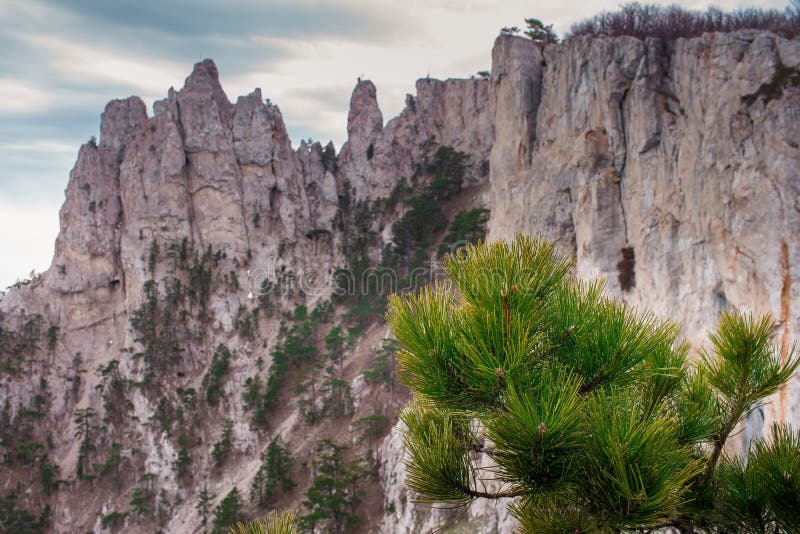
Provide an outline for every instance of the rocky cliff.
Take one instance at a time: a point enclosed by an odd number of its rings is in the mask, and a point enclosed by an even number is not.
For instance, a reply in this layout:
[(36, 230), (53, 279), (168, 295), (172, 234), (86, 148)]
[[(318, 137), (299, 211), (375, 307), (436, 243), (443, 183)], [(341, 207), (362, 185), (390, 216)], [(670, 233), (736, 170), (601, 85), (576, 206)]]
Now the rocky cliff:
[[(3, 368), (0, 396), (3, 413), (4, 494), (16, 492), (17, 503), (38, 511), (49, 505), (52, 531), (197, 531), (202, 521), (194, 506), (203, 487), (217, 496), (208, 505), (212, 510), (234, 486), (246, 500), (268, 443), (277, 437), (290, 446), (295, 458), (294, 492), (287, 491), (280, 505), (298, 507), (315, 474), (315, 448), (320, 439), (333, 438), (359, 458), (371, 448), (348, 423), (375, 415), (390, 422), (406, 397), (392, 382), (363, 379), (385, 334), (379, 302), (396, 283), (381, 290), (371, 308), (359, 294), (365, 268), (377, 262), (414, 186), (424, 186), (439, 149), (458, 157), (456, 190), (465, 189), (470, 199), (488, 178), (486, 161), (493, 139), (488, 123), (488, 82), (483, 80), (419, 80), (417, 96), (408, 96), (406, 111), (384, 126), (373, 83), (360, 80), (353, 93), (347, 141), (340, 154), (317, 143), (292, 148), (279, 108), (265, 102), (259, 89), (232, 104), (220, 86), (216, 64), (208, 60), (197, 64), (182, 89), (155, 103), (150, 117), (139, 97), (110, 102), (102, 115), (100, 139), (83, 145), (70, 177), (52, 266), (45, 274), (11, 289), (0, 302)], [(383, 500), (373, 454), (362, 499), (361, 528), (369, 531), (381, 519)], [(351, 330), (338, 371), (325, 370), (325, 337), (336, 324)], [(276, 352), (287, 358), (292, 328), (303, 327), (308, 361), (293, 361), (279, 373)], [(325, 405), (339, 387), (347, 401), (335, 410)], [(280, 402), (268, 401), (266, 390), (274, 382)], [(351, 318), (358, 305), (366, 306), (357, 320)], [(298, 392), (310, 381), (312, 393)]]
[[(182, 89), (155, 104), (151, 117), (138, 97), (109, 103), (102, 117), (100, 140), (82, 146), (67, 188), (53, 264), (43, 276), (10, 290), (0, 301), (0, 403), (3, 407), (3, 494), (16, 490), (18, 507), (39, 511), (51, 507), (51, 531), (198, 531), (202, 517), (195, 507), (203, 488), (212, 491), (211, 509), (235, 486), (247, 497), (268, 444), (278, 436), (295, 454), (294, 486), (268, 505), (299, 507), (316, 473), (315, 448), (324, 437), (348, 446), (348, 458), (367, 456), (359, 514), (363, 531), (510, 531), (514, 524), (501, 504), (476, 503), (466, 512), (416, 507), (403, 483), (402, 430), (383, 426), (365, 441), (352, 423), (375, 415), (391, 420), (406, 396), (392, 381), (370, 379), (386, 331), (381, 322), (381, 294), (372, 283), (392, 268), (402, 279), (432, 258), (455, 214), (474, 207), (490, 208), (489, 238), (503, 238), (519, 233), (544, 234), (576, 257), (578, 275), (606, 278), (609, 293), (682, 322), (686, 338), (698, 343), (723, 308), (772, 312), (781, 322), (779, 338), (790, 343), (798, 333), (798, 193), (800, 186), (800, 88), (797, 84), (800, 42), (754, 31), (675, 41), (579, 38), (542, 49), (529, 40), (503, 35), (495, 43), (489, 80), (419, 80), (402, 113), (384, 125), (373, 83), (359, 80), (351, 99), (346, 142), (339, 153), (318, 143), (292, 148), (279, 109), (263, 100), (259, 89), (231, 104), (219, 83), (216, 66), (209, 60), (197, 64)], [(800, 427), (800, 386), (797, 379), (771, 403), (752, 415), (741, 438), (759, 435), (771, 420), (788, 420)], [(337, 325), (350, 329), (349, 342), (333, 350), (327, 341)], [(329, 410), (337, 390), (351, 400)], [(264, 511), (255, 498), (244, 509), (253, 515)], [(275, 385), (279, 402), (269, 399), (270, 384)]]
[[(684, 337), (699, 344), (721, 310), (732, 308), (772, 314), (780, 321), (779, 339), (791, 345), (800, 327), (798, 282), (800, 245), (795, 237), (800, 229), (800, 207), (797, 203), (800, 180), (800, 89), (795, 78), (800, 61), (800, 42), (765, 33), (744, 31), (669, 42), (628, 38), (571, 40), (567, 45), (546, 48), (543, 55), (531, 44), (502, 38), (495, 49), (493, 80), (496, 95), (529, 103), (517, 117), (518, 127), (497, 139), (491, 154), (491, 237), (502, 238), (518, 233), (542, 232), (575, 254), (579, 276), (606, 278), (609, 293), (683, 323)], [(762, 427), (778, 419), (800, 424), (800, 384), (796, 378), (784, 392), (752, 417), (746, 435), (760, 434)], [(495, 121), (509, 122), (505, 115), (510, 105), (496, 107)], [(511, 151), (521, 155), (510, 167)], [(523, 63), (528, 70), (513, 67)]]

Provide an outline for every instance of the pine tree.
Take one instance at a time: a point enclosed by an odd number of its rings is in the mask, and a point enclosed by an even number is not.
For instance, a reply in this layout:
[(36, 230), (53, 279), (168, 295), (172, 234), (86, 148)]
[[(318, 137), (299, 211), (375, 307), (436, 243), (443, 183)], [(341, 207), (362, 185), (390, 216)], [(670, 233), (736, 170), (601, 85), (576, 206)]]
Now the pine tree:
[(325, 346), (328, 351), (328, 358), (334, 363), (338, 369), (339, 377), (343, 376), (343, 366), (344, 352), (351, 344), (351, 338), (341, 326), (337, 325), (332, 328), (324, 338)]
[[(796, 532), (800, 508), (800, 436), (783, 427), (774, 428), (772, 440), (755, 442), (747, 461), (725, 457), (723, 447), (735, 428), (760, 402), (783, 387), (800, 363), (798, 355), (770, 343), (775, 324), (770, 318), (723, 313), (708, 350), (693, 364), (688, 359), (689, 346), (676, 340), (680, 327), (603, 296), (602, 283), (582, 283), (566, 276), (573, 264), (547, 243), (520, 236), (515, 241), (468, 246), (445, 259), (444, 269), (452, 281), (412, 296), (393, 296), (387, 318), (403, 349), (398, 353), (399, 375), (415, 396), (401, 416), (407, 427), (405, 442), (409, 455), (407, 483), (425, 501), (466, 505), (477, 499), (512, 498), (510, 509), (524, 532), (591, 532), (650, 531), (671, 526), (683, 532)], [(494, 469), (478, 469), (474, 453), (483, 451), (495, 464)]]
[(212, 455), (216, 466), (221, 466), (224, 462), (232, 446), (232, 436), (233, 422), (230, 418), (223, 421), (223, 426), (222, 433), (219, 440), (213, 444)]
[(208, 522), (208, 518), (211, 508), (211, 503), (216, 496), (216, 495), (210, 492), (205, 484), (204, 484), (203, 488), (199, 494), (195, 506), (196, 509), (201, 516), (201, 526), (205, 527)]
[(241, 496), (237, 487), (234, 487), (219, 504), (215, 510), (215, 514), (213, 522), (213, 533), (227, 533), (230, 527), (239, 521), (243, 506)]
[(109, 474), (113, 475), (112, 479), (117, 490), (121, 487), (120, 466), (123, 460), (122, 455), (122, 445), (118, 443), (114, 442), (111, 446), (108, 457), (101, 469), (100, 474), (101, 477)]
[(77, 475), (78, 479), (92, 478), (86, 472), (86, 468), (90, 453), (96, 449), (91, 438), (91, 420), (96, 414), (92, 408), (86, 408), (75, 411), (74, 422), (76, 427), (75, 436), (80, 439), (80, 444), (77, 465)]
[(261, 453), (261, 465), (251, 485), (251, 500), (256, 501), (261, 508), (270, 505), (276, 497), (278, 491), (285, 492), (291, 491), (295, 484), (291, 476), (291, 472), (294, 461), (290, 449), (280, 443), (280, 439), (276, 437), (269, 444), (267, 448)]
[(317, 349), (315, 343), (315, 333), (316, 323), (310, 315), (305, 305), (300, 305), (296, 307), (293, 316), (293, 323), (291, 327), (287, 329), (283, 343), (283, 350), (289, 362), (298, 367), (304, 364), (315, 360), (317, 356)]
[(245, 389), (242, 395), (242, 399), (244, 402), (244, 410), (251, 410), (257, 407), (261, 398), (262, 383), (260, 375), (256, 375), (252, 377), (248, 377), (245, 381)]
[(358, 482), (366, 476), (366, 472), (359, 462), (345, 462), (343, 455), (344, 448), (329, 439), (319, 441), (315, 465), (316, 473), (312, 485), (306, 493), (306, 500), (302, 503), (310, 512), (300, 518), (301, 525), (314, 533), (319, 526), (327, 526), (333, 533), (340, 534), (356, 526), (359, 520), (356, 511), (358, 499)]
[(329, 370), (323, 384), (325, 395), (323, 402), (323, 414), (333, 418), (339, 418), (352, 415), (354, 407), (350, 386), (347, 381), (335, 377)]
[(237, 523), (230, 532), (233, 534), (296, 534), (300, 531), (296, 516), (289, 511), (271, 513), (262, 519), (253, 521), (246, 523)]
[(398, 349), (396, 340), (389, 338), (383, 340), (380, 349), (377, 350), (375, 360), (372, 368), (363, 372), (363, 376), (369, 381), (378, 384), (384, 384), (388, 385), (390, 393), (393, 393), (394, 389), (396, 364), (396, 353)]
[(311, 397), (301, 402), (301, 408), (308, 422), (313, 424), (318, 421), (321, 416), (325, 415), (335, 418), (351, 415), (353, 408), (353, 403), (349, 384), (344, 378), (343, 363), (345, 350), (352, 344), (351, 336), (340, 326), (334, 326), (324, 338), (324, 342), (328, 352), (328, 358), (330, 365), (326, 367), (322, 387), (324, 395), (322, 399), (322, 410), (317, 409), (317, 365), (310, 364), (311, 372), (310, 376), (301, 383), (299, 391), (310, 392)]
[(17, 508), (17, 502), (19, 498), (20, 487), (17, 487), (14, 491), (0, 496), (0, 528), (4, 528), (3, 532), (26, 534), (31, 534), (45, 531), (50, 524), (51, 508), (47, 505), (41, 515), (37, 517), (28, 510), (21, 508)]
[(368, 446), (367, 460), (369, 465), (372, 466), (375, 456), (373, 452), (373, 448), (377, 440), (383, 437), (388, 429), (391, 425), (391, 420), (387, 417), (381, 414), (374, 414), (358, 419), (352, 423), (352, 428), (361, 434), (357, 442), (362, 443), (367, 442)]
[(296, 396), (299, 397), (298, 403), (300, 412), (306, 422), (312, 425), (318, 423), (323, 414), (323, 410), (319, 403), (322, 386), (319, 382), (319, 378), (318, 374), (321, 369), (320, 364), (310, 364), (306, 366), (305, 372), (308, 374), (298, 382), (293, 390)]
[(152, 493), (146, 488), (140, 487), (136, 487), (133, 492), (129, 504), (131, 507), (131, 512), (138, 516), (149, 513), (151, 511), (150, 506), (152, 503)]
[(220, 343), (216, 349), (209, 366), (208, 371), (204, 377), (202, 384), (206, 391), (206, 399), (209, 405), (214, 406), (218, 404), (219, 399), (223, 394), (222, 388), (224, 379), (228, 373), (230, 368), (230, 359), (231, 355), (229, 350), (224, 344)]
[(476, 243), (485, 239), (486, 231), (486, 226), (489, 220), (490, 211), (483, 208), (475, 208), (470, 210), (463, 210), (458, 213), (451, 224), (438, 249), (439, 256), (442, 257), (447, 253), (451, 253), (469, 243)]
[(526, 18), (525, 21), (527, 28), (524, 33), (536, 43), (542, 45), (558, 43), (559, 39), (557, 35), (553, 30), (551, 25), (545, 25), (541, 20), (534, 18)]

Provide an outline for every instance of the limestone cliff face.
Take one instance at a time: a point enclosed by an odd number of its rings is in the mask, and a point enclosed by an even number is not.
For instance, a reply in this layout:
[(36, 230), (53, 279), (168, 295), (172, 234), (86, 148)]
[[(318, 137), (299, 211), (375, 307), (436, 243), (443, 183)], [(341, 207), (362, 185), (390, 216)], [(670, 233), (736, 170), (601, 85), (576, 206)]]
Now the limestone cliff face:
[[(786, 82), (786, 74), (800, 65), (800, 42), (754, 31), (706, 36), (667, 43), (656, 40), (582, 38), (544, 49), (544, 63), (537, 47), (520, 39), (500, 37), (494, 51), (509, 50), (494, 61), (493, 78), (496, 123), (516, 121), (516, 127), (497, 138), (491, 154), (491, 237), (502, 238), (518, 233), (542, 233), (575, 254), (579, 276), (606, 278), (609, 293), (683, 323), (683, 335), (693, 342), (700, 343), (722, 309), (732, 308), (772, 314), (781, 322), (780, 340), (793, 342), (800, 327), (800, 295), (797, 288), (800, 264), (798, 193), (800, 189), (800, 89)], [(800, 385), (796, 379), (773, 402), (751, 418), (746, 435), (757, 434), (774, 419), (800, 423)], [(512, 166), (507, 162), (512, 153), (520, 155)]]
[[(52, 509), (55, 531), (100, 530), (99, 516), (123, 509), (139, 472), (155, 474), (152, 491), (169, 502), (185, 502), (186, 511), (170, 504), (172, 521), (165, 524), (168, 531), (193, 531), (198, 520), (191, 508), (200, 478), (207, 478), (220, 496), (237, 483), (246, 494), (248, 471), (228, 481), (214, 474), (201, 475), (212, 468), (204, 452), (194, 458), (195, 481), (178, 483), (174, 463), (179, 448), (173, 438), (151, 423), (160, 401), (142, 387), (126, 390), (124, 406), (109, 403), (110, 382), (99, 370), (116, 361), (122, 381), (142, 381), (143, 364), (133, 354), (139, 343), (131, 321), (148, 297), (144, 284), (153, 279), (159, 299), (176, 279), (188, 288), (191, 277), (180, 268), (208, 250), (217, 258), (208, 285), (222, 285), (204, 298), (208, 322), (186, 321), (188, 331), (177, 334), (182, 343), (180, 363), (154, 379), (165, 400), (183, 388), (201, 391), (201, 381), (216, 345), (226, 342), (235, 355), (231, 379), (226, 387), (231, 400), (220, 413), (198, 425), (198, 438), (211, 447), (224, 414), (238, 420), (234, 441), (243, 449), (259, 447), (260, 437), (249, 429), (239, 399), (244, 378), (253, 373), (259, 356), (269, 362), (269, 348), (277, 333), (279, 318), (265, 318), (260, 328), (265, 342), (244, 339), (235, 332), (235, 316), (243, 306), (249, 313), (260, 281), (286, 271), (328, 273), (341, 262), (332, 232), (339, 199), (336, 178), (325, 165), (319, 144), (292, 149), (279, 109), (264, 102), (259, 90), (231, 104), (220, 86), (216, 66), (209, 60), (197, 64), (182, 89), (155, 103), (151, 118), (138, 97), (110, 102), (102, 116), (100, 141), (84, 144), (70, 176), (53, 263), (40, 280), (11, 291), (0, 303), (7, 325), (22, 324), (20, 316), (40, 314), (46, 323), (58, 328), (57, 342), (40, 365), (49, 404), (45, 424), (51, 444), (50, 458), (73, 491), (60, 491)], [(112, 440), (123, 444), (123, 464), (130, 473), (113, 493), (85, 499), (85, 484), (74, 480), (80, 442), (74, 437), (73, 412), (89, 408), (95, 411), (105, 434), (95, 445), (97, 462)], [(0, 398), (22, 408), (37, 392), (28, 381), (4, 379)], [(309, 296), (309, 305), (330, 289), (321, 285), (323, 293)], [(130, 519), (128, 529), (148, 528)]]
[[(781, 322), (780, 339), (791, 343), (800, 331), (798, 275), (800, 216), (800, 90), (787, 74), (800, 68), (800, 43), (756, 31), (672, 41), (579, 38), (541, 50), (529, 40), (502, 35), (494, 45), (490, 80), (419, 80), (402, 113), (384, 124), (373, 83), (359, 80), (353, 92), (347, 126), (348, 140), (339, 154), (317, 143), (292, 148), (279, 108), (264, 101), (259, 90), (229, 102), (212, 61), (198, 63), (182, 89), (155, 103), (151, 117), (138, 97), (110, 102), (102, 116), (100, 140), (82, 146), (67, 188), (52, 267), (40, 278), (10, 291), (0, 299), (0, 327), (23, 340), (31, 328), (50, 329), (47, 342), (24, 345), (17, 375), (0, 375), (0, 404), (31, 441), (46, 443), (46, 457), (65, 482), (52, 494), (32, 490), (24, 499), (28, 507), (53, 506), (54, 532), (109, 531), (100, 518), (126, 509), (142, 473), (165, 518), (122, 517), (125, 531), (196, 531), (200, 520), (193, 504), (205, 484), (221, 499), (234, 485), (246, 494), (269, 438), (280, 435), (300, 458), (312, 458), (316, 440), (326, 432), (361, 448), (345, 421), (317, 428), (304, 424), (298, 399), (287, 395), (270, 415), (269, 432), (251, 428), (241, 397), (247, 379), (270, 368), (283, 313), (301, 304), (311, 307), (331, 296), (330, 274), (350, 264), (348, 211), (359, 205), (368, 216), (359, 222), (373, 262), (392, 238), (391, 226), (404, 209), (388, 201), (401, 185), (417, 184), (436, 147), (450, 147), (464, 154), (466, 196), (457, 204), (491, 208), (490, 239), (522, 233), (543, 234), (575, 256), (580, 277), (606, 277), (609, 293), (682, 322), (687, 339), (699, 343), (722, 309), (733, 308), (773, 313)], [(426, 532), (441, 527), (467, 532), (510, 532), (514, 524), (503, 506), (478, 502), (464, 514), (416, 506), (404, 483), (402, 428), (396, 425), (378, 448), (373, 484), (363, 508), (364, 531)], [(190, 423), (195, 444), (190, 475), (178, 473), (179, 439), (163, 427), (164, 406), (179, 406), (188, 390), (201, 391), (215, 348), (222, 342), (231, 349), (231, 363), (218, 406), (204, 406)], [(352, 386), (356, 408), (352, 420), (374, 413), (394, 414), (404, 396), (366, 383), (361, 376), (386, 330), (376, 318), (366, 326), (345, 358), (344, 377)], [(141, 333), (133, 326), (154, 295), (159, 303), (179, 299), (186, 313), (180, 325), (158, 316), (181, 346), (155, 375), (148, 368)], [(80, 448), (73, 415), (88, 408), (97, 412), (92, 462), (103, 464), (114, 442), (123, 444), (119, 479), (77, 480)], [(800, 427), (800, 386), (797, 379), (770, 404), (750, 417), (741, 439), (759, 435), (771, 420), (787, 420)], [(260, 317), (248, 334), (242, 327), (243, 313), (257, 316), (259, 284), (292, 282), (270, 297), (274, 311)], [(232, 453), (221, 471), (210, 456), (226, 417), (233, 421)], [(281, 505), (298, 507), (313, 474), (305, 469), (297, 491)], [(25, 465), (0, 478), (0, 493), (29, 474)], [(18, 422), (37, 405), (36, 422)]]
[(426, 78), (416, 82), (417, 96), (407, 96), (405, 109), (383, 127), (382, 116), (377, 105), (375, 87), (370, 81), (359, 82), (353, 93), (348, 121), (348, 140), (342, 148), (339, 163), (342, 176), (349, 180), (355, 188), (358, 198), (372, 200), (388, 196), (397, 183), (409, 179), (419, 172), (419, 166), (436, 146), (447, 146), (470, 155), (468, 178), (473, 177), (473, 184), (486, 181), (488, 168), (485, 162), (493, 144), (494, 136), (489, 106), (489, 83), (485, 80), (438, 80)]

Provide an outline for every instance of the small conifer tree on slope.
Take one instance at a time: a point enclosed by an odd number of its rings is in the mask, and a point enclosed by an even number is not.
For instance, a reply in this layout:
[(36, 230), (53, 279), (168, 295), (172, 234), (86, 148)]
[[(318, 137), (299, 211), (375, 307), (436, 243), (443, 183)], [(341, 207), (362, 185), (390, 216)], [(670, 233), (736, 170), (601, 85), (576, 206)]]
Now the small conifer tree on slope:
[[(708, 349), (693, 364), (687, 357), (690, 347), (677, 341), (679, 327), (603, 296), (602, 283), (584, 283), (566, 276), (572, 264), (548, 243), (521, 236), (513, 241), (468, 246), (445, 259), (444, 268), (451, 281), (409, 296), (393, 295), (387, 319), (402, 348), (398, 355), (399, 375), (415, 396), (401, 416), (406, 426), (407, 482), (421, 501), (466, 505), (477, 499), (509, 498), (509, 507), (524, 532), (646, 532), (670, 526), (682, 532), (800, 532), (800, 435), (786, 427), (775, 426), (768, 440), (755, 442), (746, 460), (726, 456), (722, 449), (738, 423), (788, 381), (800, 362), (793, 350), (782, 353), (771, 341), (775, 325), (769, 317), (723, 314)], [(495, 465), (488, 469), (475, 465), (477, 452), (487, 453)]]

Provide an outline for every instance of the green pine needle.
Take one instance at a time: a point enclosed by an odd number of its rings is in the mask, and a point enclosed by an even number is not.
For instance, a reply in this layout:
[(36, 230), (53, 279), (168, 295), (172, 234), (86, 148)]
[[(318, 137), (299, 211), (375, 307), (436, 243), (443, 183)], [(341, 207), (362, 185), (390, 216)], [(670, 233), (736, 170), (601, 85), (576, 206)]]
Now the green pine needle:
[(297, 534), (299, 530), (297, 519), (293, 512), (288, 511), (283, 512), (274, 512), (269, 514), (260, 520), (256, 520), (245, 523), (239, 522), (229, 530), (229, 534)]
[(420, 402), (412, 402), (401, 413), (400, 418), (406, 425), (405, 445), (410, 458), (406, 463), (407, 474), (405, 483), (414, 491), (420, 494), (416, 500), (420, 502), (445, 502), (460, 505), (469, 503), (474, 498), (469, 491), (476, 475), (471, 466), (468, 454), (470, 441), (469, 420), (463, 417), (458, 417), (444, 411), (424, 405)]
[(776, 425), (772, 426), (772, 438), (770, 442), (758, 441), (754, 445), (748, 465), (752, 463), (769, 508), (778, 526), (785, 532), (800, 532), (800, 432), (792, 432), (787, 426)]
[(494, 445), (491, 455), (498, 465), (501, 479), (512, 484), (518, 489), (530, 492), (553, 491), (563, 489), (575, 483), (575, 469), (574, 452), (580, 448), (587, 438), (582, 412), (584, 408), (585, 399), (579, 394), (581, 380), (571, 373), (555, 368), (548, 367), (543, 369), (536, 384), (530, 389), (510, 389), (499, 411), (484, 420), (487, 431), (487, 437)]
[(685, 502), (689, 482), (703, 470), (703, 461), (695, 458), (690, 447), (676, 446), (679, 424), (674, 416), (657, 416), (642, 420), (642, 405), (637, 398), (628, 395), (630, 390), (614, 389), (609, 394), (599, 393), (593, 395), (588, 413), (591, 438), (587, 443), (582, 464), (581, 484), (578, 490), (581, 504), (601, 523), (613, 528), (626, 528), (656, 525), (668, 520)]
[(756, 469), (742, 458), (736, 457), (721, 460), (717, 473), (717, 493), (715, 511), (718, 521), (725, 529), (746, 534), (763, 534), (767, 532), (767, 526), (772, 524), (772, 518), (767, 506), (767, 498), (762, 489), (762, 482)]
[(795, 351), (791, 350), (783, 362), (780, 349), (771, 342), (776, 325), (768, 314), (757, 318), (751, 315), (743, 315), (726, 313), (722, 315), (717, 331), (709, 335), (713, 348), (713, 355), (705, 351), (702, 355), (702, 360), (708, 370), (708, 381), (721, 395), (729, 410), (737, 422), (743, 418), (756, 407), (757, 403), (780, 389), (797, 369), (800, 364), (800, 358)]
[[(679, 326), (605, 297), (602, 281), (583, 283), (566, 276), (573, 263), (545, 241), (520, 236), (512, 241), (467, 246), (446, 258), (444, 267), (452, 282), (421, 290), (417, 295), (392, 296), (387, 319), (399, 343), (398, 363), (401, 378), (416, 398), (404, 411), (407, 483), (421, 501), (466, 505), (478, 498), (514, 497), (509, 509), (526, 532), (616, 532), (674, 527), (712, 532), (740, 531), (799, 532), (800, 524), (800, 437), (784, 429), (775, 429), (773, 442), (755, 444), (749, 462), (725, 459), (717, 466), (728, 436), (743, 417), (787, 382), (800, 365), (800, 358), (793, 350), (781, 352), (771, 341), (775, 326), (771, 318), (724, 314), (711, 340), (712, 347), (692, 366), (686, 362), (691, 347), (678, 341)], [(486, 453), (494, 465), (479, 468), (476, 453)]]

